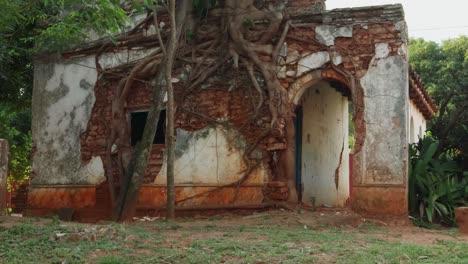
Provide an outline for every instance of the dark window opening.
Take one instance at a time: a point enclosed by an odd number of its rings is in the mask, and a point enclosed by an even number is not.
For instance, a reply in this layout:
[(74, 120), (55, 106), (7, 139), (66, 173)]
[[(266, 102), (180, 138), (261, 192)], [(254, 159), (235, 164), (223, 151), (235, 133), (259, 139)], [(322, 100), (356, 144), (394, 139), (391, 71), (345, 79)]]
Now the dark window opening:
[[(131, 122), (131, 143), (133, 147), (141, 140), (146, 122), (147, 117), (149, 112), (133, 112), (130, 114)], [(153, 144), (165, 144), (165, 140), (166, 118), (166, 110), (161, 110), (159, 120), (158, 122), (154, 140), (153, 139)]]

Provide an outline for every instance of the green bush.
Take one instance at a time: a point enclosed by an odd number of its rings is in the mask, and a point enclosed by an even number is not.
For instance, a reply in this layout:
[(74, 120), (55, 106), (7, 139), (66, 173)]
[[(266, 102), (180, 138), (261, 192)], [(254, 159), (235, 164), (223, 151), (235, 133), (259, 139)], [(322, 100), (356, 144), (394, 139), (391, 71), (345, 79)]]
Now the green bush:
[(456, 207), (468, 205), (468, 177), (467, 172), (463, 173), (461, 167), (453, 160), (456, 156), (456, 151), (448, 150), (438, 156), (435, 155), (440, 142), (428, 135), (418, 143), (410, 145), (409, 186), (409, 205), (410, 213), (419, 216), (419, 220), (431, 223), (436, 222), (451, 226), (455, 225), (454, 215), (454, 211)]
[(0, 103), (0, 139), (6, 139), (9, 144), (9, 169), (8, 182), (10, 187), (12, 182), (16, 182), (20, 183), (29, 177), (30, 170), (31, 132), (30, 134), (31, 114), (30, 109), (16, 110), (4, 104)]

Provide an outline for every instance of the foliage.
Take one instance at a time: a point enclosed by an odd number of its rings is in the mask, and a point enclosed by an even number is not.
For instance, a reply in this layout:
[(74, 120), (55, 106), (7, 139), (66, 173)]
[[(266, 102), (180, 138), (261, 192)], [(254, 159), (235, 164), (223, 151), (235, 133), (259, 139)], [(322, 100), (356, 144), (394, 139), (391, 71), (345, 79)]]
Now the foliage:
[(114, 34), (124, 27), (129, 18), (119, 0), (108, 0), (104, 1), (86, 0), (41, 0), (37, 1), (17, 0), (0, 0), (0, 5), (4, 11), (0, 19), (0, 91), (0, 102), (7, 102), (17, 107), (27, 107), (30, 103), (32, 92), (32, 79), (33, 75), (32, 56), (39, 52), (50, 52), (63, 50), (84, 43), (97, 34), (103, 36)]
[(437, 115), (429, 125), (429, 129), (434, 137), (439, 139), (440, 143), (437, 152), (439, 154), (449, 149), (456, 149), (460, 152), (457, 158), (458, 163), (466, 169), (468, 169), (468, 73), (468, 36), (461, 36), (460, 38), (444, 41), (440, 44), (422, 39), (411, 39), (409, 48), (410, 54), (410, 61), (414, 68), (420, 75), (424, 81), (427, 89), (438, 105), (439, 111)]
[(10, 107), (0, 104), (0, 138), (8, 140), (10, 150), (9, 161), (9, 180), (21, 181), (29, 177), (30, 171), (30, 154), (31, 146), (30, 121), (31, 117), (28, 109), (17, 112), (13, 111)]
[(30, 160), (31, 138), (30, 126), (31, 120), (30, 108), (33, 82), (33, 68), (32, 57), (39, 52), (46, 52), (59, 51), (87, 41), (92, 36), (91, 32), (101, 35), (108, 35), (113, 34), (122, 28), (127, 21), (128, 17), (120, 0), (97, 1), (91, 0), (43, 0), (37, 1), (15, 0), (0, 0), (0, 5), (4, 11), (0, 19), (0, 91), (0, 137), (8, 140), (10, 147), (9, 182), (22, 180), (28, 177), (30, 172)]
[(8, 11), (9, 15), (5, 18), (0, 18), (0, 31), (2, 35), (7, 35), (19, 29), (33, 26), (33, 33), (29, 37), (28, 41), (34, 41), (35, 47), (41, 50), (50, 51), (62, 50), (73, 45), (81, 44), (85, 41), (89, 41), (92, 36), (91, 31), (100, 35), (109, 35), (114, 34), (124, 27), (128, 19), (125, 9), (125, 5), (119, 0), (96, 1), (92, 0), (49, 0), (33, 1), (19, 0), (13, 1), (1, 0), (2, 4), (9, 6)]
[(456, 207), (463, 206), (468, 204), (468, 177), (460, 177), (461, 171), (458, 165), (453, 159), (453, 153), (447, 151), (436, 157), (436, 152), (440, 141), (434, 139), (429, 135), (424, 138), (417, 144), (410, 144), (410, 151), (409, 182), (409, 204), (410, 212), (415, 213), (419, 211), (420, 220), (426, 220), (431, 223), (436, 219), (445, 224), (450, 225), (454, 225), (454, 211)]

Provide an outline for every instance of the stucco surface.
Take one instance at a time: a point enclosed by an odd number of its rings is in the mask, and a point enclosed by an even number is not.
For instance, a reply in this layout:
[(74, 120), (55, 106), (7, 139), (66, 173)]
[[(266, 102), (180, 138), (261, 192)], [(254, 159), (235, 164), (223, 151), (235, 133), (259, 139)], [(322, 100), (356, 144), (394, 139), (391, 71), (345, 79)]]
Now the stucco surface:
[(407, 141), (406, 137), (408, 98), (408, 69), (407, 62), (400, 56), (381, 57), (386, 52), (380, 51), (371, 62), (367, 72), (360, 82), (364, 90), (366, 133), (366, 140), (363, 149), (365, 157), (364, 160), (366, 169), (362, 178), (364, 184), (405, 184), (407, 153)]
[(335, 44), (335, 38), (338, 37), (352, 37), (353, 33), (353, 29), (352, 26), (346, 26), (340, 27), (333, 25), (320, 25), (315, 28), (316, 38), (319, 42), (327, 46), (331, 46)]
[(33, 173), (32, 184), (96, 184), (104, 181), (105, 177), (101, 157), (96, 157), (86, 164), (82, 164), (80, 156), (80, 135), (86, 129), (95, 100), (94, 93), (94, 88), (97, 78), (97, 73), (95, 69), (95, 60), (93, 56), (63, 62), (36, 64), (35, 70), (32, 131), (35, 149), (32, 167)]
[(321, 51), (323, 52), (318, 52), (305, 56), (299, 60), (297, 68), (297, 71), (296, 76), (299, 77), (305, 73), (310, 71), (311, 70), (317, 69), (321, 67), (330, 60), (330, 56), (328, 52), (326, 51)]
[[(244, 152), (245, 144), (242, 135), (234, 129), (228, 129), (222, 126), (209, 126), (205, 128), (194, 132), (177, 129), (176, 151), (175, 172), (175, 184), (211, 185), (219, 185), (228, 184), (239, 180), (242, 176), (246, 166), (242, 156)], [(253, 184), (261, 184), (265, 182), (266, 178), (266, 173), (261, 166), (252, 173), (246, 183)], [(164, 157), (164, 163), (161, 170), (155, 180), (156, 184), (166, 184), (166, 160)]]

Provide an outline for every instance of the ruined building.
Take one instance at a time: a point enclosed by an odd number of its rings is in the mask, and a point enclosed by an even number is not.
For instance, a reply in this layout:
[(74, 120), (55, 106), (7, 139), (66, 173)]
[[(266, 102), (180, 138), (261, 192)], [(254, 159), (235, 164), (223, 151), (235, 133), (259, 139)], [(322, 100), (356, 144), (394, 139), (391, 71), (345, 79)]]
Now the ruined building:
[[(208, 210), (228, 208), (261, 208), (270, 202), (300, 199), (303, 203), (339, 207), (349, 206), (362, 215), (403, 218), (407, 216), (408, 143), (424, 133), (424, 126), (410, 127), (417, 115), (421, 123), (433, 116), (436, 110), (435, 105), (426, 93), (419, 77), (409, 69), (407, 52), (408, 38), (402, 5), (392, 5), (326, 10), (323, 1), (317, 0), (289, 1), (284, 13), (290, 23), (277, 67), (277, 76), (295, 110), (293, 143), (281, 131), (272, 133), (260, 141), (252, 154), (260, 162), (246, 180), (236, 185), (246, 168), (243, 152), (250, 146), (269, 119), (262, 109), (256, 122), (248, 122), (254, 111), (251, 98), (256, 93), (253, 88), (241, 89), (232, 80), (235, 73), (231, 61), (215, 72), (212, 78), (190, 94), (185, 94), (182, 88), (186, 67), (182, 65), (175, 69), (174, 83), (176, 91), (176, 157), (175, 166), (176, 198), (178, 210)], [(33, 163), (28, 198), (28, 214), (42, 215), (65, 208), (74, 208), (74, 220), (107, 219), (111, 211), (107, 184), (109, 159), (105, 156), (110, 130), (112, 101), (121, 76), (129, 71), (128, 65), (150, 53), (157, 39), (150, 27), (129, 33), (139, 38), (138, 45), (130, 41), (126, 45), (95, 51), (90, 48), (62, 54), (60, 60), (51, 57), (38, 59), (35, 64), (33, 103)], [(144, 183), (139, 196), (138, 211), (163, 210), (166, 201), (165, 158), (165, 111), (162, 110)], [(151, 99), (148, 81), (136, 80), (124, 105), (129, 131), (128, 144), (134, 147), (141, 137)], [(294, 146), (296, 195), (287, 183), (276, 175), (277, 154), (289, 146)], [(109, 162), (115, 163), (118, 158), (114, 151)]]

